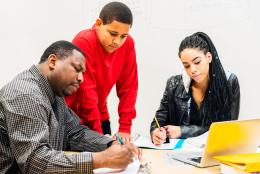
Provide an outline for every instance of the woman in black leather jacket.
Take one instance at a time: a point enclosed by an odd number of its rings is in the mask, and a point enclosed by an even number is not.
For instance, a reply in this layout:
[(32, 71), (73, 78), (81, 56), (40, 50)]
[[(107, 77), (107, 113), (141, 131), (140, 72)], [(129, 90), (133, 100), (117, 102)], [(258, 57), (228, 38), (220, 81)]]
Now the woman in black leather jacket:
[(234, 120), (238, 119), (240, 103), (240, 89), (238, 80), (235, 74), (225, 71), (222, 66), (214, 45), (208, 35), (202, 32), (198, 32), (185, 38), (181, 43), (179, 49), (179, 56), (186, 71), (185, 74), (173, 76), (168, 79), (165, 91), (161, 100), (159, 109), (156, 112), (156, 117), (162, 128), (158, 129), (155, 120), (152, 121), (150, 130), (153, 144), (160, 144), (164, 142), (166, 137), (173, 138), (185, 138), (197, 136), (209, 130), (210, 123), (218, 121)]

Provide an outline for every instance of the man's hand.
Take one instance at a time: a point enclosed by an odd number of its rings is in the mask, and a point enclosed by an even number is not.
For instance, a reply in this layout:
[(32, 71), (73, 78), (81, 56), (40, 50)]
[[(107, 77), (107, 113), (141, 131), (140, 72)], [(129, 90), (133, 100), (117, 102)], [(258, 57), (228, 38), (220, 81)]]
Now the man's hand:
[(166, 135), (166, 131), (165, 129), (161, 127), (160, 129), (158, 128), (157, 128), (151, 133), (151, 137), (153, 142), (155, 145), (159, 145), (165, 142), (167, 137)]
[(181, 131), (180, 126), (166, 125), (168, 126), (164, 126), (164, 129), (165, 127), (167, 137), (172, 138), (177, 138), (181, 137)]
[[(124, 142), (130, 142), (131, 140), (131, 135), (128, 133), (122, 132), (118, 132), (119, 135)], [(115, 135), (114, 134), (113, 139), (117, 140), (115, 139), (117, 139)]]
[(133, 162), (134, 153), (132, 151), (133, 149), (127, 145), (122, 145), (118, 142), (114, 141), (112, 144), (109, 148), (104, 151), (100, 152), (92, 153), (93, 163), (93, 169), (100, 168), (112, 168), (123, 169), (127, 167), (128, 165), (129, 164)]
[(131, 151), (135, 158), (141, 160), (142, 156), (142, 152), (141, 149), (136, 146), (132, 143), (127, 141), (125, 144), (126, 147)]

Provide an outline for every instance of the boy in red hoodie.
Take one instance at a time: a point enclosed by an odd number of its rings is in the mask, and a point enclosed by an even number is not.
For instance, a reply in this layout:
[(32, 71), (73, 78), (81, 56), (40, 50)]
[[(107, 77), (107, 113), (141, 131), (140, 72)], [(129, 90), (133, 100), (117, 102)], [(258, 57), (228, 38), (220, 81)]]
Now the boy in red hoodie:
[(133, 17), (130, 9), (124, 4), (120, 2), (111, 2), (104, 6), (100, 13), (99, 17), (96, 21), (94, 27), (79, 32), (73, 40), (73, 44), (79, 47), (86, 55), (86, 72), (84, 75), (84, 81), (81, 85), (79, 90), (74, 95), (66, 97), (66, 101), (69, 107), (73, 109), (81, 118), (81, 123), (86, 125), (90, 128), (104, 134), (111, 134), (111, 130), (107, 105), (107, 98), (113, 86), (116, 85), (117, 96), (119, 97), (118, 113), (119, 115), (119, 128), (118, 133), (125, 141), (129, 141), (130, 137), (132, 121), (136, 115), (135, 105), (136, 101), (138, 86), (138, 78), (137, 71), (136, 56), (133, 38), (128, 34), (132, 25)]

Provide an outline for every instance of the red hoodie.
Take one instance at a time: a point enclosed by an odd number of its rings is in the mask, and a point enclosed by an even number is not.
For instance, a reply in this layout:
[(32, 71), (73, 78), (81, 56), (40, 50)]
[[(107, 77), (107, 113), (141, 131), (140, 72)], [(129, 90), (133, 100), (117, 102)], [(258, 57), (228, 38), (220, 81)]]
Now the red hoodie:
[(138, 80), (136, 59), (136, 55), (134, 46), (134, 42), (131, 36), (128, 35), (124, 44), (112, 53), (109, 53), (104, 50), (98, 38), (95, 27), (79, 32), (73, 40), (73, 44), (79, 47), (86, 55), (86, 71), (84, 75), (84, 81), (76, 93), (65, 98), (68, 105), (81, 119), (81, 123), (86, 125), (91, 129), (96, 130), (102, 134), (101, 121), (109, 120), (109, 115), (107, 107), (107, 98), (114, 84), (116, 84), (116, 89), (119, 100), (118, 112), (119, 114), (119, 132), (131, 133), (132, 118), (133, 120), (136, 116), (136, 112), (135, 108), (138, 86)]

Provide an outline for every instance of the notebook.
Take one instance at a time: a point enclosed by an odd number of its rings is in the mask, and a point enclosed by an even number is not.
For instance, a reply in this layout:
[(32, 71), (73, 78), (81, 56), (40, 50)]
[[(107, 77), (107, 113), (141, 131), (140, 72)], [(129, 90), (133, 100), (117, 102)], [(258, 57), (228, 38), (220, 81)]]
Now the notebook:
[(183, 139), (171, 139), (167, 140), (170, 142), (164, 143), (163, 144), (156, 146), (158, 145), (153, 144), (150, 137), (146, 136), (140, 136), (139, 138), (134, 141), (134, 143), (137, 147), (146, 148), (154, 149), (165, 150), (172, 150), (181, 148), (182, 145), (184, 141)]
[(221, 164), (213, 158), (214, 156), (234, 154), (245, 153), (255, 153), (257, 149), (258, 145), (260, 145), (260, 119), (253, 119), (251, 120), (242, 120), (219, 122), (215, 122), (211, 124), (209, 131), (207, 140), (203, 152), (197, 152), (195, 153), (191, 152), (176, 154), (172, 154), (172, 158), (179, 161), (199, 167), (208, 167), (213, 166)]

